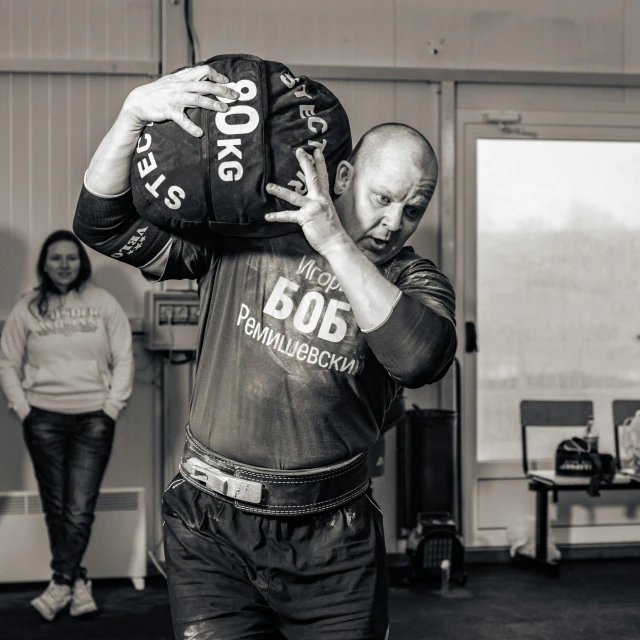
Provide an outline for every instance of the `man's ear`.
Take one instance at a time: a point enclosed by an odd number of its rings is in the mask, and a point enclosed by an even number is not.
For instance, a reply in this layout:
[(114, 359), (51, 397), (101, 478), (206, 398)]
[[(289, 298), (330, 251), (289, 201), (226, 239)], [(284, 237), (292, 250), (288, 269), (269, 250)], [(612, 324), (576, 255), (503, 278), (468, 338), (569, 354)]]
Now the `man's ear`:
[(347, 161), (344, 160), (339, 163), (336, 174), (334, 185), (334, 192), (336, 196), (340, 196), (345, 192), (352, 180), (355, 172), (353, 165)]

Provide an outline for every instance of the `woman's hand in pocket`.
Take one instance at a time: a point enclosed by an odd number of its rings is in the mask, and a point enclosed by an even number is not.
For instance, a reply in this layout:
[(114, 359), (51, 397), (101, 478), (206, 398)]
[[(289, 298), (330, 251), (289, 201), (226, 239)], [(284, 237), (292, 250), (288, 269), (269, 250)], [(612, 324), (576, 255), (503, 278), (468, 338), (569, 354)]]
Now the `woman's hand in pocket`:
[(104, 408), (100, 410), (101, 415), (107, 420), (111, 423), (115, 424), (116, 420), (104, 410)]

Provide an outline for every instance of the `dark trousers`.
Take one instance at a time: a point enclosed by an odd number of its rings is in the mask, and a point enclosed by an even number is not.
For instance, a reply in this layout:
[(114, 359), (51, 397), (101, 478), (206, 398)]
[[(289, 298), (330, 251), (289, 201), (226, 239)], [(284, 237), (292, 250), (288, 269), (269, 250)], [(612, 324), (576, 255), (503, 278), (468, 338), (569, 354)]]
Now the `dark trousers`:
[(171, 612), (176, 639), (223, 640), (384, 640), (388, 626), (388, 582), (381, 512), (368, 493), (338, 508), (314, 515), (285, 517), (258, 515), (241, 511), (229, 501), (204, 493), (177, 476), (165, 493), (163, 499), (164, 538)]
[(47, 526), (52, 556), (51, 566), (56, 581), (70, 581), (82, 574), (81, 561), (88, 544), (94, 516), (94, 510), (101, 482), (110, 456), (114, 434), (115, 422), (101, 410), (78, 414), (65, 414), (34, 408), (24, 421), (24, 437), (34, 466)]

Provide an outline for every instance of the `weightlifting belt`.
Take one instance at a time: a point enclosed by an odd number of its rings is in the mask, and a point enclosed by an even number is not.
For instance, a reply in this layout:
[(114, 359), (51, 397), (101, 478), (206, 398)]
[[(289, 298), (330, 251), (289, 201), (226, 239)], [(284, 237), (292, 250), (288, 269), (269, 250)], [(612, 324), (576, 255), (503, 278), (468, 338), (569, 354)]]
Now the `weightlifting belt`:
[(244, 511), (268, 515), (291, 516), (321, 512), (335, 508), (356, 498), (367, 490), (369, 482), (366, 452), (339, 464), (307, 470), (274, 470), (250, 466), (233, 461), (208, 449), (195, 440), (188, 427), (184, 451), (180, 464), (180, 472), (186, 481), (206, 493), (233, 502), (236, 507)]

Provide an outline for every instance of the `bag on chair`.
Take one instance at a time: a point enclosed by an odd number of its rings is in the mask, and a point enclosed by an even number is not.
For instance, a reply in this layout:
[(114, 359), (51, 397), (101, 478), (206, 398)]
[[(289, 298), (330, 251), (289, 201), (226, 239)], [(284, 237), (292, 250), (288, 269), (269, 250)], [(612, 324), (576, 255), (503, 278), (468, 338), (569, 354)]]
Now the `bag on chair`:
[(602, 483), (612, 483), (616, 472), (615, 461), (612, 455), (599, 453), (591, 450), (588, 442), (582, 438), (575, 437), (568, 440), (561, 441), (556, 450), (555, 463), (555, 470), (557, 475), (581, 477), (590, 477), (591, 481), (588, 490), (588, 494), (595, 497), (599, 495), (599, 489)]

